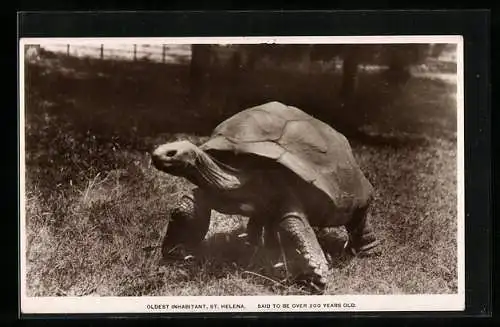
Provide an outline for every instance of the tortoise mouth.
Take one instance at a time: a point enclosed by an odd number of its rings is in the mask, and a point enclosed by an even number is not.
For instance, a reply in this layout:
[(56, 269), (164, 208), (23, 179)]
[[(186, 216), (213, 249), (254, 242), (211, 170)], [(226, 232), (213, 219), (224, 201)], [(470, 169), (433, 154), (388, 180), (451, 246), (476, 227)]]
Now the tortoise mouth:
[(189, 168), (185, 163), (174, 162), (170, 162), (154, 158), (153, 157), (152, 162), (153, 166), (158, 170), (163, 172), (166, 173), (177, 176), (184, 176), (188, 174)]
[(171, 165), (171, 163), (166, 162), (158, 157), (153, 155), (151, 159), (152, 164), (156, 169), (161, 170), (168, 169)]

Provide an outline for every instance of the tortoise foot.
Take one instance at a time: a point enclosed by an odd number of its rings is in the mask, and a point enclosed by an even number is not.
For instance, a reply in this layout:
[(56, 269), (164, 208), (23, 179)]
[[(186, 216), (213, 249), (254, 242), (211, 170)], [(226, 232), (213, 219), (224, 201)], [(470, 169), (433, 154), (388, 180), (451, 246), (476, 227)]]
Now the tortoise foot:
[(329, 272), (328, 266), (322, 270), (320, 266), (314, 269), (310, 269), (313, 267), (308, 267), (310, 271), (299, 274), (295, 279), (294, 282), (298, 285), (302, 287), (307, 291), (312, 294), (317, 294), (315, 295), (323, 294), (325, 291), (328, 280)]
[(368, 216), (368, 206), (361, 208), (355, 212), (353, 219), (346, 227), (349, 236), (344, 248), (345, 251), (350, 254), (355, 256), (364, 257), (377, 256), (381, 254), (379, 246), (380, 242), (377, 238), (369, 221)]
[(300, 287), (302, 288), (309, 293), (316, 295), (320, 295), (324, 294), (326, 287), (326, 279), (322, 280), (318, 280), (313, 277), (315, 276), (301, 275), (295, 279), (296, 284)]
[(358, 257), (369, 257), (378, 256), (381, 254), (381, 250), (379, 246), (381, 242), (372, 234), (370, 234), (363, 238), (358, 239), (354, 239), (351, 237), (347, 240), (345, 244), (344, 249), (348, 254)]

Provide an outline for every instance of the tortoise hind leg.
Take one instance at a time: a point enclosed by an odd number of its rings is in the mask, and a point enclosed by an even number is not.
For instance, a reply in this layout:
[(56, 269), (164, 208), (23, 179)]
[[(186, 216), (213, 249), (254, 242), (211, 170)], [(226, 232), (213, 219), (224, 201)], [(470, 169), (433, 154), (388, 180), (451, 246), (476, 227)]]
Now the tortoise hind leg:
[(163, 239), (162, 250), (163, 257), (166, 257), (176, 246), (181, 245), (189, 247), (195, 246), (203, 240), (209, 228), (211, 215), (211, 210), (203, 193), (200, 189), (194, 189), (193, 192), (182, 195), (178, 204), (173, 210), (168, 224), (166, 233)]
[(263, 229), (263, 225), (257, 217), (250, 217), (247, 224), (246, 231), (248, 236), (248, 240), (251, 245), (256, 246), (261, 246), (262, 244)]
[(323, 251), (317, 239), (315, 232), (303, 214), (295, 212), (291, 212), (282, 216), (279, 226), (280, 235), (291, 242), (293, 247), (299, 254), (299, 259), (301, 262), (301, 268), (302, 272), (299, 276), (298, 280), (305, 283), (312, 288), (312, 291), (316, 293), (323, 293), (326, 286), (329, 270), (328, 263)]
[(368, 205), (359, 209), (354, 212), (353, 219), (345, 226), (348, 233), (348, 241), (346, 242), (345, 249), (353, 255), (358, 256), (371, 256), (379, 254), (378, 246), (380, 243), (375, 234), (371, 225), (368, 219), (369, 207)]

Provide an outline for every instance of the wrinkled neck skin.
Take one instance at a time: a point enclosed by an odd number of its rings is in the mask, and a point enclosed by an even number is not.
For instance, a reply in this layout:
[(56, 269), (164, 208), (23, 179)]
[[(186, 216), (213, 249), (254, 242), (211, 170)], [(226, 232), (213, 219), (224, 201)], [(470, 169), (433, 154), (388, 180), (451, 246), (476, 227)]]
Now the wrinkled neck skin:
[(202, 188), (214, 189), (220, 191), (226, 191), (240, 188), (243, 184), (243, 180), (236, 169), (223, 164), (217, 161), (212, 157), (200, 149), (196, 149), (196, 158), (194, 162), (194, 166), (190, 173), (185, 177), (193, 183)]

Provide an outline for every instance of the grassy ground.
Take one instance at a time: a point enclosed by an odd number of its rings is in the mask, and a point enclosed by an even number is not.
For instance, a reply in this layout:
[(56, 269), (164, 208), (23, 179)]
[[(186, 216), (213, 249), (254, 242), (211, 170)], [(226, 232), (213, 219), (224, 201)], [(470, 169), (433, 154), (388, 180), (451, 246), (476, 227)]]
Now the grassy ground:
[[(324, 74), (302, 76), (292, 73), (267, 71), (248, 76), (244, 84), (220, 76), (200, 109), (191, 111), (187, 106), (187, 68), (183, 66), (102, 62), (56, 57), (27, 66), (26, 113), (26, 189), (27, 289), (29, 296), (68, 295), (134, 296), (143, 295), (222, 295), (301, 294), (298, 288), (280, 286), (254, 273), (277, 279), (282, 272), (269, 270), (263, 261), (250, 266), (250, 251), (237, 236), (246, 222), (245, 218), (214, 213), (209, 233), (196, 258), (188, 262), (161, 262), (158, 247), (164, 232), (167, 218), (180, 193), (190, 187), (187, 182), (158, 172), (150, 166), (148, 153), (156, 144), (179, 138), (187, 138), (196, 143), (202, 143), (213, 126), (236, 109), (270, 100), (277, 100), (303, 108), (353, 136), (351, 140), (356, 157), (377, 190), (371, 219), (383, 241), (383, 254), (376, 258), (349, 258), (339, 253), (346, 236), (342, 228), (336, 229), (329, 238), (323, 240), (333, 259), (333, 276), (328, 285), (327, 294), (451, 293), (457, 291), (456, 246), (456, 144), (454, 85), (434, 80), (412, 79), (403, 86), (393, 87), (381, 82), (379, 77), (366, 74), (359, 78), (359, 95), (348, 110), (343, 110), (332, 92), (338, 84), (338, 76)], [(348, 129), (355, 121), (364, 136)]]

